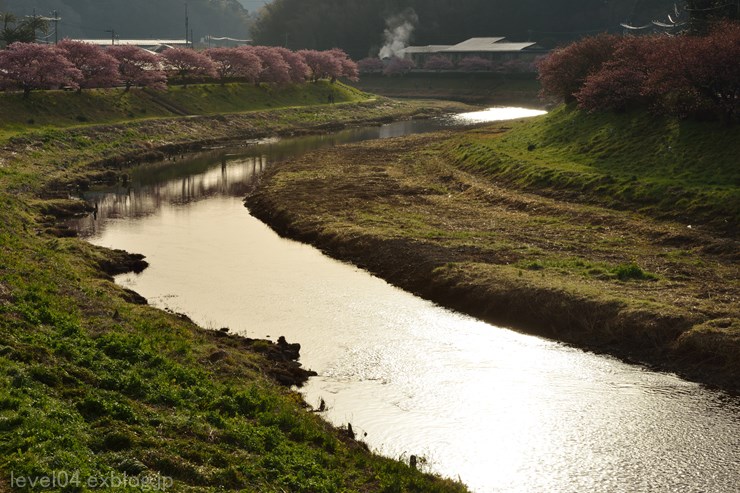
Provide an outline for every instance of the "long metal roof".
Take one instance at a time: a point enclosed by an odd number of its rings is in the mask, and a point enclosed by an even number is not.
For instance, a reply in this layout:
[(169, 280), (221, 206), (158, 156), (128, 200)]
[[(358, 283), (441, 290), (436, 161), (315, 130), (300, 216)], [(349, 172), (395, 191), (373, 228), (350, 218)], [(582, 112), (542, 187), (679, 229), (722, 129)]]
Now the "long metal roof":
[(417, 46), (409, 46), (403, 50), (403, 54), (423, 54), (446, 53), (464, 53), (509, 52), (518, 52), (531, 47), (536, 46), (536, 42), (506, 42), (504, 37), (486, 37), (484, 38), (472, 38), (455, 45), (439, 45)]
[(457, 44), (450, 47), (455, 49), (455, 51), (486, 51), (491, 46), (505, 39), (504, 37), (475, 37), (477, 38), (472, 38)]
[(522, 42), (524, 43), (503, 42), (505, 38), (500, 37), (498, 38), (472, 38), (463, 42), (445, 49), (444, 52), (505, 52), (520, 51), (524, 49), (535, 45), (535, 42)]

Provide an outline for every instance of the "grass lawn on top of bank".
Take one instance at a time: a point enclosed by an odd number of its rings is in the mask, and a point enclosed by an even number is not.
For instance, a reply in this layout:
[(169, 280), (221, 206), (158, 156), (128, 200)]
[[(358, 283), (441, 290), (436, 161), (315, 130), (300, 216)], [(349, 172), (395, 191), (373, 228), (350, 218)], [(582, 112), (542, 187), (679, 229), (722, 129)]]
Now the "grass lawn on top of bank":
[(97, 89), (85, 90), (80, 93), (61, 91), (34, 91), (25, 100), (21, 93), (0, 93), (0, 138), (33, 131), (85, 125), (94, 125), (127, 122), (144, 119), (191, 115), (223, 114), (298, 106), (325, 104), (332, 93), (337, 103), (368, 100), (371, 96), (340, 82), (332, 84), (327, 81), (320, 82), (279, 87), (243, 83), (211, 84), (195, 84), (187, 86), (172, 85), (162, 92), (134, 88), (125, 93), (123, 89)]
[[(700, 122), (659, 117), (645, 112), (589, 114), (563, 105), (545, 116), (525, 121), (485, 127), (463, 134), (451, 142), (446, 151), (450, 158), (468, 168), (482, 172), (520, 188), (561, 198), (583, 200), (613, 207), (637, 210), (654, 216), (676, 219), (695, 226), (706, 226), (735, 235), (740, 219), (740, 128), (713, 122)], [(500, 126), (512, 127), (512, 131), (502, 132)]]

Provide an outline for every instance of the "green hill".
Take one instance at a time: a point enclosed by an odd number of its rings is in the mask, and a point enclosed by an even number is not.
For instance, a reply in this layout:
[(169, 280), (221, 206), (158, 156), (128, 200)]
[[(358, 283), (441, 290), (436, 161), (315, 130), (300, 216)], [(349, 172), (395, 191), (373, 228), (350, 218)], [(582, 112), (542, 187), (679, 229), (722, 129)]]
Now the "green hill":
[(505, 133), (483, 130), (466, 134), (454, 140), (447, 150), (448, 156), (468, 167), (476, 169), (522, 188), (562, 198), (585, 200), (611, 207), (636, 210), (654, 216), (676, 219), (695, 226), (707, 226), (713, 229), (736, 233), (740, 220), (740, 169), (737, 165), (737, 157), (740, 153), (740, 133), (736, 127), (713, 122), (700, 122), (657, 117), (646, 112), (634, 112), (625, 114), (599, 113), (590, 114), (568, 107), (561, 107), (544, 117), (517, 124), (512, 131)]

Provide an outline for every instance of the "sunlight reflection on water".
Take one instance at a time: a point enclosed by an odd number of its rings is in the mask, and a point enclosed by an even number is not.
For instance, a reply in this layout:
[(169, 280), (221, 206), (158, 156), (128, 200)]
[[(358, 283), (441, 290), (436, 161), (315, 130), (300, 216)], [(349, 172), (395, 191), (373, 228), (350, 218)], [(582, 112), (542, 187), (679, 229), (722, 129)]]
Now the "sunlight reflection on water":
[[(241, 201), (247, 181), (274, 161), (318, 146), (342, 144), (343, 139), (324, 136), (310, 140), (280, 141), (241, 151), (219, 151), (176, 163), (161, 163), (132, 173), (131, 187), (89, 195), (99, 204), (98, 218), (81, 223), (93, 243), (145, 254), (151, 266), (142, 273), (119, 276), (116, 281), (148, 298), (153, 305), (184, 313), (208, 328), (226, 327), (251, 337), (279, 337), (302, 343), (302, 364), (319, 372), (302, 391), (311, 405), (323, 397), (329, 406), (327, 418), (339, 425), (349, 422), (370, 447), (396, 458), (413, 454), (425, 456), (430, 470), (463, 480), (478, 492), (702, 491), (730, 492), (740, 483), (740, 404), (734, 399), (670, 375), (656, 373), (609, 358), (576, 350), (558, 343), (505, 330), (444, 309), (399, 290), (353, 266), (330, 260), (312, 247), (280, 238), (245, 210)], [(399, 127), (360, 131), (364, 138), (396, 135)]]
[(481, 111), (464, 113), (454, 116), (453, 119), (460, 122), (471, 123), (483, 123), (487, 122), (500, 121), (539, 116), (548, 113), (542, 110), (513, 107), (494, 107)]

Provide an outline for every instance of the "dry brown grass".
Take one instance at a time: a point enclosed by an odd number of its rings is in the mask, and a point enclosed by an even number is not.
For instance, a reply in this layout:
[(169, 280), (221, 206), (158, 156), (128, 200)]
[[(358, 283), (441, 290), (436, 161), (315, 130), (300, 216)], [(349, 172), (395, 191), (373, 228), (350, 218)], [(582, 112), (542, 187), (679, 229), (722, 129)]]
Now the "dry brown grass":
[[(726, 381), (737, 382), (736, 348), (740, 345), (738, 324), (712, 325), (712, 331), (691, 329), (718, 319), (739, 320), (740, 272), (736, 242), (672, 222), (662, 222), (631, 212), (553, 199), (504, 187), (483, 176), (463, 171), (444, 161), (438, 151), (447, 134), (433, 134), (321, 150), (276, 168), (248, 202), (254, 212), (287, 234), (318, 244), (334, 255), (358, 263), (401, 286), (442, 303), (502, 323), (687, 372), (701, 379), (720, 368)], [(692, 351), (684, 350), (690, 340)]]

